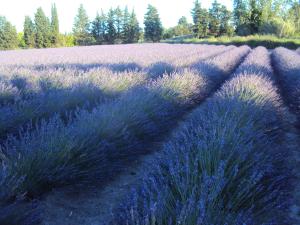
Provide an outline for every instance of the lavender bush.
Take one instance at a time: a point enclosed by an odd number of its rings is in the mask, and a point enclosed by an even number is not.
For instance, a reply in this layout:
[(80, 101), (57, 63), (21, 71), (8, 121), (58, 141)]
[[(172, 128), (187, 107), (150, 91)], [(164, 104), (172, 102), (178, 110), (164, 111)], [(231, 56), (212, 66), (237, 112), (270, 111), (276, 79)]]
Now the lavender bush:
[(283, 48), (276, 48), (273, 52), (272, 57), (274, 66), (278, 76), (278, 80), (281, 87), (283, 91), (284, 95), (292, 110), (297, 114), (298, 118), (298, 126), (300, 126), (300, 55), (290, 50)]
[[(188, 117), (174, 132), (169, 140), (164, 143), (162, 149), (154, 160), (155, 162), (146, 169), (144, 182), (138, 186), (136, 191), (115, 211), (111, 224), (150, 224), (154, 225), (166, 224), (289, 224), (287, 209), (289, 204), (290, 169), (288, 165), (289, 154), (285, 137), (285, 123), (286, 111), (270, 77), (271, 73), (270, 60), (266, 48), (258, 48), (252, 51), (234, 75), (232, 79), (224, 84), (221, 89), (203, 104), (194, 110)], [(252, 65), (265, 65), (265, 70), (257, 70)]]
[[(170, 55), (162, 55), (160, 60), (165, 60), (174, 65), (169, 64), (161, 61), (143, 69), (143, 71), (130, 71), (134, 69), (130, 63), (112, 64), (106, 68), (98, 68), (97, 63), (94, 67), (88, 64), (84, 70), (85, 66), (80, 64), (81, 69), (77, 68), (76, 64), (72, 63), (71, 65), (58, 64), (53, 68), (52, 64), (25, 66), (13, 66), (4, 64), (0, 70), (2, 74), (2, 78), (8, 85), (4, 86), (0, 91), (0, 102), (9, 102), (14, 101), (14, 104), (4, 105), (0, 110), (0, 134), (3, 138), (8, 132), (15, 132), (19, 130), (21, 126), (31, 121), (35, 121), (42, 118), (46, 118), (56, 113), (65, 113), (77, 107), (89, 104), (90, 106), (100, 102), (107, 101), (115, 98), (129, 89), (146, 83), (149, 78), (159, 76), (166, 72), (171, 73), (176, 67), (178, 71), (194, 61), (204, 59), (233, 48), (221, 46), (219, 47), (212, 47), (208, 52), (206, 47), (200, 47), (194, 48), (188, 56), (180, 49), (176, 50), (181, 55), (174, 60), (169, 59)], [(154, 60), (146, 58), (143, 64), (147, 64), (149, 59), (151, 63)], [(130, 55), (131, 51), (125, 53)], [(113, 72), (115, 71), (124, 71), (122, 72)], [(48, 60), (53, 58), (48, 57)]]
[[(68, 183), (82, 179), (93, 179), (97, 177), (103, 180), (121, 169), (120, 164), (135, 158), (140, 154), (146, 151), (149, 143), (161, 137), (187, 109), (204, 99), (219, 83), (210, 82), (209, 75), (199, 69), (200, 73), (196, 71), (186, 70), (182, 72), (164, 76), (144, 86), (128, 92), (117, 100), (110, 103), (100, 105), (90, 112), (85, 110), (78, 110), (76, 118), (66, 125), (58, 116), (54, 117), (48, 122), (43, 123), (31, 132), (23, 132), (20, 139), (9, 138), (6, 144), (1, 147), (3, 152), (6, 156), (4, 161), (9, 169), (11, 177), (20, 177), (24, 178), (17, 188), (18, 193), (26, 193), (30, 196), (34, 196), (54, 186)], [(223, 81), (234, 69), (239, 63), (242, 57), (249, 52), (249, 47), (241, 47), (230, 50), (206, 61), (216, 71), (213, 77), (220, 76)], [(225, 69), (222, 70), (221, 58)]]
[(121, 93), (126, 91), (135, 86), (141, 85), (145, 83), (148, 77), (144, 73), (136, 72), (124, 72), (121, 74), (112, 72), (105, 69), (94, 69), (87, 74), (80, 78), (76, 78), (77, 82), (75, 82), (67, 88), (47, 90), (43, 93), (39, 93), (38, 97), (20, 101), (18, 103), (6, 105), (0, 108), (0, 136), (10, 132), (19, 130), (19, 126), (23, 125), (31, 120), (34, 121), (41, 118), (46, 118), (56, 113), (65, 113), (69, 110), (74, 109), (84, 104), (93, 104), (106, 101), (109, 99), (114, 99)]
[(0, 106), (9, 103), (16, 101), (20, 98), (20, 93), (18, 89), (10, 84), (2, 81), (0, 81)]

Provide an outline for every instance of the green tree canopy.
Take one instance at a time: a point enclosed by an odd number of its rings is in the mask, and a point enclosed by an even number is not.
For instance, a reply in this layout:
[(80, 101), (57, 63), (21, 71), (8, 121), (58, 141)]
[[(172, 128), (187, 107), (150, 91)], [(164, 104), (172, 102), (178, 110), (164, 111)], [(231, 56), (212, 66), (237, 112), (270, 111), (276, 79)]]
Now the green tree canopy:
[(18, 47), (18, 35), (16, 31), (16, 29), (5, 17), (1, 16), (0, 17), (0, 49), (13, 49)]
[(49, 19), (46, 16), (43, 11), (41, 7), (39, 7), (36, 12), (34, 22), (35, 20), (35, 47), (39, 48), (50, 47), (51, 45), (51, 28)]
[(117, 33), (115, 25), (115, 9), (114, 11), (111, 7), (109, 11), (108, 10), (107, 19), (107, 39), (108, 43), (113, 44), (114, 44), (116, 39)]
[(174, 35), (176, 36), (180, 36), (187, 35), (192, 33), (192, 29), (191, 28), (192, 26), (188, 23), (187, 18), (183, 16), (183, 17), (180, 18), (178, 22), (177, 26), (174, 27)]
[(54, 3), (51, 7), (51, 42), (53, 45), (57, 45), (59, 41), (59, 21), (58, 16), (57, 9), (55, 4)]
[(193, 31), (196, 36), (198, 38), (207, 36), (208, 32), (209, 19), (209, 15), (206, 9), (202, 8), (200, 2), (197, 0), (196, 0), (194, 4), (194, 6), (191, 12), (193, 20)]
[(137, 17), (134, 10), (132, 10), (131, 15), (130, 13), (128, 28), (128, 33), (125, 38), (125, 43), (135, 43), (139, 41), (140, 33), (140, 29), (141, 31)]
[(25, 46), (29, 48), (33, 48), (35, 45), (35, 27), (33, 22), (29, 16), (25, 16), (24, 26), (23, 30), (24, 34), (23, 38), (25, 43)]
[(161, 40), (163, 32), (163, 28), (161, 22), (157, 9), (153, 6), (152, 5), (148, 5), (147, 11), (144, 18), (145, 32), (145, 34), (144, 35), (146, 40), (154, 42), (157, 42)]
[(123, 22), (124, 18), (123, 17), (123, 13), (120, 7), (118, 6), (114, 11), (114, 20), (116, 32), (116, 39), (118, 43), (121, 43), (123, 39), (123, 35), (122, 37), (123, 31)]
[(221, 4), (216, 1), (218, 0), (214, 0), (213, 4), (212, 2), (212, 6), (209, 10), (209, 26), (210, 34), (214, 36), (218, 36), (220, 35), (221, 17)]
[(92, 43), (93, 41), (93, 39), (90, 34), (90, 25), (88, 16), (82, 4), (81, 4), (79, 8), (76, 16), (74, 20), (73, 31), (75, 42), (78, 45), (88, 45)]
[(128, 38), (130, 34), (130, 14), (128, 10), (128, 7), (126, 6), (123, 13), (123, 17), (122, 30), (122, 36), (123, 42), (128, 43)]
[(248, 20), (249, 16), (248, 7), (248, 0), (234, 0), (233, 3), (233, 8), (234, 22), (237, 34), (242, 35), (246, 35), (250, 34), (250, 32), (248, 26)]
[(92, 34), (94, 38), (95, 39), (97, 44), (101, 44), (104, 43), (105, 39), (107, 25), (106, 22), (106, 16), (103, 11), (102, 9), (100, 15), (97, 11), (97, 13), (96, 17), (92, 23)]

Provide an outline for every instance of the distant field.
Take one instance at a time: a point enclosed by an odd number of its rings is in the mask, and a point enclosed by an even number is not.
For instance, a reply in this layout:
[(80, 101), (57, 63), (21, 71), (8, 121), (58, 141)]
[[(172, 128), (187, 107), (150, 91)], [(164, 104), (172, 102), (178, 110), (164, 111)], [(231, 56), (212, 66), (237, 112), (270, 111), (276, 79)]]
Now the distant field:
[(188, 37), (170, 39), (163, 42), (172, 43), (192, 43), (197, 44), (195, 43), (204, 44), (227, 45), (237, 45), (235, 46), (247, 45), (253, 48), (259, 46), (263, 46), (269, 49), (273, 49), (277, 47), (283, 47), (291, 49), (297, 49), (300, 45), (300, 38), (279, 38), (274, 36), (262, 35), (252, 35), (254, 36), (250, 36), (242, 37), (243, 36), (227, 37), (208, 38), (200, 39)]
[[(194, 44), (149, 44), (111, 45), (33, 50), (0, 51), (0, 150), (1, 154), (0, 187), (0, 224), (57, 224), (110, 224), (127, 225), (150, 224), (160, 225), (167, 224), (289, 224), (299, 219), (299, 203), (296, 196), (300, 193), (294, 178), (299, 175), (298, 161), (299, 157), (300, 101), (300, 53), (282, 47), (269, 51), (264, 47), (251, 48), (245, 45), (238, 47), (232, 45), (226, 46), (217, 41), (218, 45)], [(86, 186), (97, 184), (97, 191), (123, 180), (122, 175), (129, 167), (133, 178), (120, 193), (95, 201), (85, 201)], [(75, 196), (65, 195), (50, 196), (53, 189), (77, 187)], [(143, 165), (142, 160), (146, 155), (152, 157), (151, 163)], [(132, 167), (137, 162), (142, 164), (138, 167)]]

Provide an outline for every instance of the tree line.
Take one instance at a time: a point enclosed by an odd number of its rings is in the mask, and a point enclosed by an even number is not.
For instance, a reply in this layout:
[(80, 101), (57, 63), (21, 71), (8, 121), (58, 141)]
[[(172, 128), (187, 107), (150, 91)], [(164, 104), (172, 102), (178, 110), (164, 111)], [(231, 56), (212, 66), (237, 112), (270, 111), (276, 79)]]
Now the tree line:
[(119, 7), (109, 9), (106, 14), (102, 9), (91, 22), (82, 3), (78, 9), (77, 14), (74, 19), (73, 29), (71, 34), (61, 34), (59, 31), (59, 20), (56, 5), (52, 3), (51, 10), (51, 19), (46, 16), (42, 8), (38, 8), (34, 15), (34, 19), (28, 16), (25, 17), (23, 32), (18, 34), (15, 27), (4, 17), (0, 17), (0, 49), (13, 49), (18, 47), (31, 48), (42, 48), (64, 46), (83, 45), (106, 44), (136, 43), (140, 40), (143, 40), (156, 42), (161, 40), (163, 32), (163, 27), (157, 10), (153, 5), (148, 5), (144, 20), (144, 33), (143, 33), (134, 10), (130, 11), (126, 6), (123, 10)]
[(16, 28), (4, 17), (0, 17), (0, 49), (11, 49), (19, 47), (28, 48), (39, 48), (80, 45), (107, 44), (135, 43), (139, 41), (146, 41), (157, 42), (163, 39), (186, 35), (192, 35), (198, 38), (238, 35), (243, 36), (254, 34), (273, 34), (280, 37), (300, 35), (300, 2), (295, 0), (233, 0), (233, 12), (229, 11), (226, 7), (215, 0), (209, 9), (203, 8), (200, 1), (196, 0), (191, 10), (192, 20), (189, 24), (186, 17), (181, 17), (175, 27), (164, 29), (162, 25), (158, 11), (154, 6), (148, 5), (144, 18), (144, 29), (141, 29), (136, 14), (134, 10), (129, 11), (128, 6), (123, 9), (119, 7), (109, 9), (108, 12), (98, 12), (95, 18), (90, 20), (83, 5), (81, 4), (74, 19), (73, 29), (71, 34), (61, 34), (59, 30), (59, 20), (56, 5), (52, 3), (51, 10), (51, 16), (49, 19), (44, 13), (42, 8), (38, 8), (33, 18), (26, 16), (24, 21), (23, 32), (17, 33)]
[(94, 20), (90, 22), (87, 14), (82, 4), (81, 4), (78, 10), (78, 12), (75, 18), (73, 28), (73, 33), (76, 46), (77, 45), (103, 44), (108, 43), (108, 44), (123, 43), (133, 43), (138, 42), (141, 30), (134, 9), (130, 13), (127, 7), (123, 10), (119, 7), (112, 9), (112, 8), (105, 14), (102, 9), (100, 14), (98, 12)]
[(164, 34), (164, 38), (168, 38), (192, 34), (197, 38), (216, 37), (222, 36), (224, 35), (231, 36), (235, 35), (244, 36), (256, 34), (271, 34), (280, 37), (300, 36), (300, 2), (296, 0), (233, 0), (233, 12), (229, 11), (225, 6), (214, 0), (210, 8), (209, 9), (203, 8), (200, 1), (196, 0), (191, 11), (193, 21), (192, 25), (188, 23), (185, 17), (180, 18), (177, 26), (165, 30)]
[(147, 11), (144, 18), (144, 35), (142, 32), (134, 8), (130, 13), (127, 6), (123, 10), (119, 7), (114, 9), (112, 7), (106, 14), (101, 9), (101, 13), (97, 13), (95, 19), (90, 22), (87, 14), (82, 4), (81, 3), (74, 21), (73, 30), (74, 40), (76, 45), (106, 44), (136, 43), (141, 39), (145, 39), (147, 41), (157, 42), (161, 40), (163, 32), (163, 27), (157, 10), (153, 5), (148, 5)]

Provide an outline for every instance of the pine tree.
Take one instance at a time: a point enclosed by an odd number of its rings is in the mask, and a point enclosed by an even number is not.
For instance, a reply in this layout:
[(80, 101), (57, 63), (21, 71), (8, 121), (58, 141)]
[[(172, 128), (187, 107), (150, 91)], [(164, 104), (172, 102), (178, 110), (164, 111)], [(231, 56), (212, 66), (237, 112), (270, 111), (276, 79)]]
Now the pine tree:
[(196, 36), (198, 38), (207, 36), (208, 32), (209, 16), (207, 10), (202, 8), (201, 5), (198, 0), (196, 0), (194, 4), (194, 8), (192, 10), (192, 16), (194, 25), (193, 26), (193, 31)]
[(116, 41), (119, 43), (121, 43), (123, 38), (122, 36), (123, 30), (122, 31), (123, 27), (123, 13), (119, 6), (114, 10), (115, 21), (116, 35)]
[(51, 31), (50, 22), (48, 18), (45, 15), (41, 7), (39, 8), (38, 8), (36, 13), (35, 14), (35, 31), (36, 29), (35, 38), (35, 47), (39, 48), (50, 47), (51, 45)]
[(146, 40), (154, 42), (157, 42), (161, 40), (163, 32), (163, 28), (160, 19), (157, 9), (153, 6), (152, 5), (148, 5), (147, 11), (144, 18), (145, 32), (145, 34), (144, 35)]
[(97, 44), (103, 44), (105, 40), (106, 30), (106, 17), (103, 11), (101, 9), (101, 16), (97, 11), (97, 13), (96, 17), (92, 23), (92, 34), (94, 38), (95, 39)]
[(28, 48), (33, 48), (35, 45), (35, 27), (33, 22), (29, 16), (26, 16), (25, 18), (23, 30), (24, 34), (23, 38), (25, 43), (25, 46)]
[(0, 17), (0, 49), (13, 49), (18, 47), (18, 36), (16, 30), (16, 29), (11, 23), (7, 21), (5, 17), (1, 16)]
[(55, 4), (53, 4), (51, 8), (51, 41), (52, 45), (57, 46), (59, 41), (59, 21), (58, 16), (57, 9)]
[(116, 36), (115, 19), (115, 11), (111, 8), (108, 13), (107, 16), (107, 42), (111, 44), (114, 44), (115, 42)]
[(220, 3), (217, 2), (217, 0), (214, 0), (213, 4), (212, 2), (212, 6), (209, 10), (209, 28), (210, 34), (214, 36), (218, 36), (220, 35), (221, 17), (221, 7)]
[(140, 33), (140, 28), (139, 23), (134, 10), (133, 9), (131, 15), (130, 13), (129, 26), (129, 31), (126, 39), (126, 43), (135, 43), (139, 41)]
[(122, 33), (122, 39), (124, 43), (129, 43), (130, 29), (130, 14), (128, 10), (128, 9), (127, 5), (124, 10), (123, 17), (123, 21), (122, 28), (123, 26)]
[(249, 22), (248, 3), (249, 0), (234, 0), (233, 3), (233, 7), (234, 23), (236, 28), (236, 32), (240, 35), (246, 35), (250, 33), (248, 26)]
[(224, 34), (228, 35), (232, 35), (233, 33), (233, 28), (230, 24), (231, 16), (231, 12), (223, 5), (221, 5), (220, 10), (220, 24), (219, 35), (224, 35)]
[(93, 39), (90, 34), (89, 32), (90, 30), (90, 26), (89, 19), (85, 10), (82, 3), (78, 9), (78, 12), (74, 20), (73, 31), (75, 42), (78, 45), (88, 45), (92, 43), (93, 43)]

